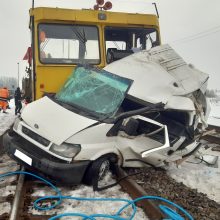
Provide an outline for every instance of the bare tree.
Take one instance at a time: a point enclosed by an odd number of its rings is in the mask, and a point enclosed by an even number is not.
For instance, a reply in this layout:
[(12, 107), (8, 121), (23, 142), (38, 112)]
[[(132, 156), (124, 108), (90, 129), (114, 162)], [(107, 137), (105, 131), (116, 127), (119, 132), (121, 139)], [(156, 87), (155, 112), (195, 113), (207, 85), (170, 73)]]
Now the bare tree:
[(11, 77), (4, 76), (0, 77), (0, 88), (2, 87), (6, 87), (10, 90), (15, 90), (16, 88), (17, 83), (17, 79), (15, 77)]

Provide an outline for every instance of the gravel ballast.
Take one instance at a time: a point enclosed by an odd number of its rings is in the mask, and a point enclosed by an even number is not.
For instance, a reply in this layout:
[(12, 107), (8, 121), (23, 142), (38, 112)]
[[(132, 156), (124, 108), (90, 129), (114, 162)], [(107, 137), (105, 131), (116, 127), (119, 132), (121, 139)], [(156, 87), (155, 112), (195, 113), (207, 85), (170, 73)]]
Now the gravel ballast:
[(142, 186), (148, 195), (159, 196), (163, 197), (170, 200), (175, 203), (181, 206), (191, 214), (195, 219), (202, 220), (220, 220), (220, 204), (210, 199), (203, 193), (199, 193), (196, 189), (192, 189), (186, 186), (182, 183), (177, 182), (169, 176), (167, 174), (165, 170), (156, 170), (152, 168), (144, 168), (140, 169), (130, 169), (126, 171), (130, 174), (136, 172), (143, 171), (133, 177), (138, 184)]

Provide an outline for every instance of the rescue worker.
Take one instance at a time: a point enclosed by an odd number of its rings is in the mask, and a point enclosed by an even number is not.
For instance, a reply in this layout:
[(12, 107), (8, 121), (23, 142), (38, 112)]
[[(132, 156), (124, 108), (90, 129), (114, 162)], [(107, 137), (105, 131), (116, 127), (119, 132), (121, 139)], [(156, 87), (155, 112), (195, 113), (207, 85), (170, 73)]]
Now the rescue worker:
[(20, 88), (18, 86), (15, 92), (14, 99), (15, 97), (15, 115), (20, 114), (20, 111), (22, 107), (21, 99), (22, 100)]
[(8, 105), (9, 96), (9, 92), (7, 88), (8, 87), (3, 87), (5, 88), (0, 88), (0, 109), (1, 107), (0, 112), (2, 108), (4, 114), (5, 112), (6, 114), (6, 110)]

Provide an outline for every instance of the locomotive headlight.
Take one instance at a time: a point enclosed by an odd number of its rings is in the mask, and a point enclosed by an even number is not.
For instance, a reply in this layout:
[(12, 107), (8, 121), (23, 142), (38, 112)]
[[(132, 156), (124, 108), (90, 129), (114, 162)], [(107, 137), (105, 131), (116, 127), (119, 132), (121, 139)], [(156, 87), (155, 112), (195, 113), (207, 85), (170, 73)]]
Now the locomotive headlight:
[(64, 143), (60, 145), (52, 144), (51, 148), (50, 146), (50, 151), (60, 156), (68, 158), (72, 158), (76, 156), (80, 151), (81, 150), (81, 146), (78, 144), (74, 144)]

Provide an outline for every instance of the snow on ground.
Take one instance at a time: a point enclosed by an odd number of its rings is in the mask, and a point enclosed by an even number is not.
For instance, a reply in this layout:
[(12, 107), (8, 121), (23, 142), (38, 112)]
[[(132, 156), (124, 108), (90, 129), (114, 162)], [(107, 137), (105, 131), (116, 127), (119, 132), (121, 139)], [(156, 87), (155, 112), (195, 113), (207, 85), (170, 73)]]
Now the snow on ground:
[(6, 130), (10, 128), (10, 127), (13, 123), (16, 117), (15, 114), (15, 112), (14, 107), (15, 109), (14, 103), (14, 99), (11, 99), (9, 103), (9, 107), (11, 108), (6, 110), (7, 114), (6, 114), (1, 111), (0, 114), (0, 135), (2, 135)]
[[(16, 118), (15, 113), (14, 99), (9, 101), (9, 107), (11, 108), (6, 110), (7, 114), (6, 114), (1, 111), (0, 114), (0, 135), (2, 135), (6, 130), (10, 128), (10, 127), (13, 123), (15, 119)], [(0, 188), (0, 195), (3, 196), (7, 196), (15, 193), (15, 186), (13, 185), (9, 186), (8, 186)], [(4, 213), (10, 213), (11, 208), (11, 204), (7, 202), (2, 202), (4, 203), (0, 203), (0, 215), (2, 215)], [(0, 174), (1, 174), (7, 171), (7, 167), (5, 168), (6, 167), (2, 168), (1, 166), (0, 170)], [(3, 185), (6, 183), (6, 180), (1, 180), (0, 182), (2, 186)], [(17, 166), (15, 162), (14, 164), (14, 168), (12, 168), (16, 171), (17, 170)], [(9, 177), (8, 180), (11, 179), (11, 181), (15, 180), (15, 177)], [(5, 156), (1, 156), (0, 159), (4, 160), (6, 158)], [(11, 166), (11, 163), (8, 163), (8, 166)]]
[[(198, 160), (190, 158), (185, 162), (181, 164), (182, 165), (177, 168), (178, 167), (172, 167), (168, 170), (168, 174), (174, 179), (178, 182), (182, 182), (187, 186), (191, 188), (196, 189), (200, 192), (206, 194), (210, 199), (214, 200), (220, 204), (220, 160), (218, 160), (218, 166), (217, 168), (208, 166), (204, 163), (200, 163), (201, 161), (197, 159)], [(199, 164), (194, 164), (194, 163), (198, 163)]]
[[(68, 200), (64, 200), (60, 208), (56, 209), (56, 214), (68, 213), (72, 212), (77, 213), (82, 213), (90, 215), (91, 214), (102, 214), (115, 215), (119, 209), (127, 203), (116, 201), (118, 202), (108, 201), (86, 201)], [(98, 192), (94, 192), (92, 187), (81, 185), (76, 188), (77, 189), (72, 190), (68, 190), (65, 188), (60, 188), (63, 195), (84, 198), (113, 198), (111, 199), (117, 198), (121, 198), (130, 200), (131, 199), (128, 194), (121, 191), (121, 187), (118, 185), (103, 191)], [(35, 188), (32, 196), (42, 196), (53, 195), (53, 191), (49, 188), (43, 190), (39, 188)], [(35, 214), (33, 215), (38, 215), (43, 214), (50, 215), (54, 213), (54, 210), (44, 211), (37, 211), (30, 207), (29, 212)], [(135, 216), (134, 220), (144, 219), (143, 220), (149, 219), (145, 215), (142, 210), (138, 208), (138, 211)], [(125, 210), (121, 217), (126, 218), (131, 217), (131, 208)], [(82, 219), (80, 217), (75, 219)], [(72, 219), (70, 218), (64, 218), (67, 219)], [(108, 178), (105, 180), (108, 181)]]
[(3, 215), (5, 213), (10, 213), (11, 208), (11, 204), (8, 202), (3, 202), (5, 203), (0, 203), (0, 215)]
[(211, 110), (208, 121), (208, 124), (219, 126), (220, 126), (220, 101), (215, 101), (217, 100), (213, 99), (211, 101), (210, 99), (211, 109)]

